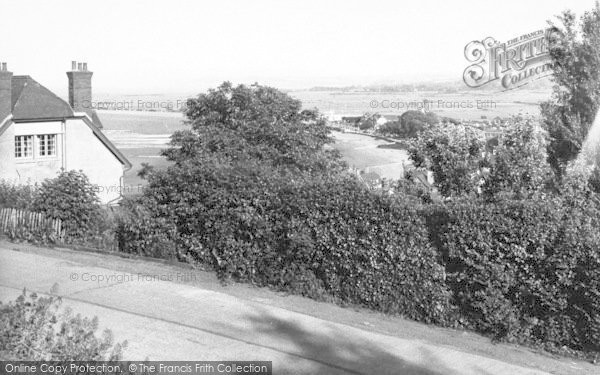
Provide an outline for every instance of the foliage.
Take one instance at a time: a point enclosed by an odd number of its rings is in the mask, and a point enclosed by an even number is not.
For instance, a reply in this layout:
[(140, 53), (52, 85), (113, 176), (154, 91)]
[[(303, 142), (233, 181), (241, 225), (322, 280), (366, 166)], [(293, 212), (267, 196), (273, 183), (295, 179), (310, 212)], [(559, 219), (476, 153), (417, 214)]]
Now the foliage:
[(44, 213), (48, 217), (61, 219), (66, 232), (67, 237), (74, 239), (83, 238), (97, 231), (97, 226), (101, 221), (101, 213), (99, 203), (94, 186), (89, 181), (86, 175), (80, 171), (62, 171), (56, 178), (43, 181), (36, 193), (31, 206), (31, 211)]
[(528, 196), (544, 191), (553, 179), (546, 158), (546, 136), (532, 120), (515, 120), (505, 126), (505, 131), (497, 145), (491, 149), (486, 141), (482, 131), (468, 126), (448, 124), (422, 132), (411, 144), (409, 149), (410, 157), (417, 169), (433, 171), (435, 185), (444, 197), (458, 197), (466, 195), (483, 196), (488, 200)]
[(542, 104), (541, 108), (544, 124), (550, 135), (550, 142), (548, 146), (549, 161), (559, 176), (563, 175), (568, 162), (576, 158), (600, 107), (600, 7), (597, 2), (595, 8), (584, 14), (578, 23), (574, 14), (566, 10), (559, 18), (559, 25), (553, 25), (553, 32), (551, 36), (549, 46), (554, 80), (553, 99)]
[(506, 340), (542, 343), (554, 348), (565, 346), (575, 350), (600, 351), (600, 293), (598, 287), (600, 280), (600, 236), (597, 231), (600, 205), (598, 201), (580, 200), (576, 198), (562, 199), (556, 197), (551, 199), (505, 200), (494, 203), (469, 199), (461, 199), (438, 208), (431, 222), (441, 217), (432, 228), (438, 248), (446, 265), (448, 287), (452, 290), (455, 304), (467, 322), (468, 326)]
[(176, 222), (180, 251), (189, 260), (214, 267), (222, 278), (231, 278), (299, 293), (317, 298), (332, 298), (344, 302), (364, 305), (382, 311), (404, 314), (415, 319), (442, 323), (449, 310), (448, 294), (443, 285), (443, 271), (435, 260), (436, 254), (428, 244), (425, 227), (414, 208), (368, 190), (352, 176), (323, 176), (318, 178), (277, 173), (261, 165), (225, 165), (188, 163), (154, 176), (146, 191), (157, 205), (152, 213), (163, 213), (156, 219)]
[(121, 252), (130, 253), (145, 256), (167, 259), (177, 259), (178, 255), (175, 241), (176, 235), (175, 236), (176, 227), (171, 223), (163, 218), (153, 217), (150, 210), (141, 202), (139, 198), (127, 198), (122, 202), (122, 206), (120, 212), (115, 219), (116, 223), (116, 233), (118, 248)]
[(440, 124), (440, 120), (436, 114), (432, 112), (424, 112), (411, 110), (403, 113), (398, 121), (393, 121), (386, 123), (381, 126), (380, 131), (382, 133), (404, 138), (414, 138), (421, 132), (430, 128), (434, 125)]
[(186, 108), (186, 115), (191, 129), (174, 133), (171, 142), (172, 147), (163, 153), (170, 160), (178, 162), (192, 159), (197, 156), (215, 154), (226, 158), (231, 161), (260, 160), (274, 167), (283, 167), (305, 172), (328, 173), (343, 169), (343, 164), (333, 151), (324, 150), (323, 146), (332, 141), (324, 120), (316, 111), (302, 110), (300, 102), (273, 88), (257, 85), (232, 87), (231, 83), (224, 83), (219, 87), (188, 101)]
[(357, 125), (360, 130), (367, 130), (375, 128), (376, 125), (379, 118), (382, 116), (376, 113), (364, 113), (359, 120)]
[(396, 184), (392, 194), (369, 190), (346, 171), (337, 154), (324, 150), (330, 138), (317, 112), (300, 110), (299, 103), (276, 90), (256, 85), (234, 87), (227, 83), (189, 102), (187, 115), (191, 130), (173, 135), (172, 147), (163, 153), (174, 163), (164, 170), (144, 169), (148, 184), (141, 198), (126, 203), (118, 226), (121, 251), (182, 260), (214, 268), (223, 280), (234, 279), (323, 299), (366, 306), (379, 311), (402, 314), (413, 319), (447, 325), (463, 325), (502, 339), (587, 351), (598, 351), (600, 314), (600, 271), (598, 221), (600, 205), (596, 200), (593, 182), (580, 184), (567, 178), (553, 190), (547, 189), (549, 167), (545, 160), (546, 137), (531, 121), (517, 118), (492, 150), (488, 148), (482, 131), (459, 124), (448, 123), (422, 130), (411, 143), (410, 156), (417, 169), (433, 171), (436, 189), (447, 200), (435, 200), (435, 194), (408, 180)]
[(545, 191), (552, 180), (551, 168), (548, 163), (546, 149), (547, 145), (546, 136), (532, 120), (527, 120), (506, 125), (504, 134), (500, 137), (498, 145), (494, 147), (492, 152), (487, 153), (485, 160), (481, 162), (483, 180), (482, 193), (487, 199), (514, 198), (522, 198)]
[(482, 176), (480, 171), (482, 159), (482, 153), (485, 149), (484, 133), (472, 127), (461, 125), (446, 124), (441, 126), (423, 131), (411, 144), (409, 148), (409, 155), (416, 168), (432, 171), (435, 185), (443, 196), (448, 197), (475, 194), (481, 183)]
[(0, 303), (0, 354), (4, 359), (17, 360), (50, 360), (73, 361), (79, 360), (94, 361), (117, 361), (121, 359), (122, 349), (126, 346), (126, 342), (113, 345), (113, 339), (110, 330), (105, 330), (100, 338), (95, 335), (98, 328), (98, 318), (91, 319), (74, 314), (69, 308), (60, 309), (61, 299), (54, 297), (41, 297), (32, 292), (29, 296), (24, 291), (15, 301), (5, 304)]
[(7, 181), (0, 180), (0, 208), (28, 209), (34, 198), (36, 187), (28, 185), (18, 185), (12, 184)]
[(326, 128), (317, 113), (301, 111), (299, 102), (276, 90), (256, 85), (249, 87), (224, 85), (189, 102), (187, 115), (192, 130), (176, 134), (172, 140), (173, 147), (164, 153), (175, 163), (165, 170), (147, 170), (148, 186), (138, 203), (144, 207), (131, 207), (129, 216), (120, 227), (123, 251), (144, 253), (144, 248), (167, 241), (178, 258), (214, 267), (223, 279), (232, 278), (316, 297), (369, 306), (378, 310), (405, 314), (418, 320), (443, 322), (449, 310), (448, 294), (443, 285), (443, 270), (435, 261), (435, 252), (427, 243), (427, 235), (414, 209), (369, 190), (347, 173), (338, 155), (323, 150), (323, 146), (330, 141)]

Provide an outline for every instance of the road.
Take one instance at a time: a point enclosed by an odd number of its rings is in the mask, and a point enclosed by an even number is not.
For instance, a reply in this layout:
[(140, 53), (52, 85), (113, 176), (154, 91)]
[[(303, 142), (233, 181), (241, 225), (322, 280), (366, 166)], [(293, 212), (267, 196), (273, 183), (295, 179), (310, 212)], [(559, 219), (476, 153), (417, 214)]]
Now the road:
[[(274, 374), (416, 374), (424, 375), (515, 374), (533, 375), (548, 374), (538, 368), (555, 369), (552, 373), (592, 374), (597, 367), (584, 363), (558, 360), (505, 346), (496, 347), (506, 353), (499, 359), (467, 351), (462, 334), (365, 312), (355, 311), (292, 296), (286, 296), (262, 289), (239, 285), (221, 286), (210, 273), (182, 266), (141, 259), (124, 259), (117, 256), (61, 249), (46, 249), (0, 242), (0, 300), (6, 301), (16, 298), (23, 288), (40, 293), (49, 293), (52, 288), (77, 312), (87, 316), (99, 316), (101, 328), (111, 328), (117, 340), (128, 340), (129, 344), (124, 354), (125, 360), (273, 360)], [(456, 337), (458, 347), (418, 337), (405, 337), (401, 334), (386, 334), (383, 327), (396, 327), (398, 331), (414, 329), (433, 332), (433, 336)], [(487, 339), (472, 335), (474, 342), (486, 343)], [(531, 363), (539, 369), (526, 368), (522, 363)]]

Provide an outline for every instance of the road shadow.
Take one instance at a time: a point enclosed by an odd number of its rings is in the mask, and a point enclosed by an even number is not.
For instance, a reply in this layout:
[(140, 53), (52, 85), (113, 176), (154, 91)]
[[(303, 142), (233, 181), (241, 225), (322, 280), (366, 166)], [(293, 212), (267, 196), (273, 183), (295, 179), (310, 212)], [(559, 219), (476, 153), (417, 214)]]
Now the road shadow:
[[(448, 375), (455, 374), (454, 370), (447, 369), (431, 352), (419, 351), (419, 358), (426, 358), (427, 368), (408, 361), (392, 353), (371, 341), (357, 342), (357, 335), (345, 332), (337, 325), (323, 322), (313, 329), (292, 320), (284, 319), (274, 315), (267, 310), (257, 309), (256, 313), (247, 315), (244, 324), (249, 330), (239, 330), (239, 337), (252, 335), (255, 342), (260, 346), (288, 355), (290, 359), (289, 363), (273, 363), (273, 374), (325, 374), (329, 375), (338, 374), (360, 374), (369, 375), (373, 374), (416, 375)], [(348, 330), (355, 330), (349, 326)], [(322, 333), (316, 329), (323, 329)]]

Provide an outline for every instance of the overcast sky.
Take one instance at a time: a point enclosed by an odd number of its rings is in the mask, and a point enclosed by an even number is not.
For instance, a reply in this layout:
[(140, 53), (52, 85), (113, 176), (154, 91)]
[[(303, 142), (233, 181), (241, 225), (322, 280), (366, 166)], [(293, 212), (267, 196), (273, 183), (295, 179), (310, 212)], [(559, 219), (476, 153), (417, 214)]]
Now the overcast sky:
[(463, 54), (464, 46), (470, 41), (491, 36), (503, 41), (546, 27), (547, 20), (568, 7), (578, 14), (593, 7), (594, 0), (512, 0), (496, 1), (466, 0), (374, 1), (332, 0), (272, 1), (268, 0), (158, 1), (21, 1), (3, 0), (0, 10), (3, 14), (0, 43), (0, 61), (6, 61), (14, 74), (28, 74), (60, 95), (66, 95), (67, 81), (65, 73), (71, 66), (71, 60), (85, 61), (94, 72), (93, 85), (96, 92), (132, 93), (194, 93), (228, 80), (237, 83), (257, 82), (283, 88), (300, 88), (321, 85), (344, 85), (391, 81), (460, 80), (467, 64)]

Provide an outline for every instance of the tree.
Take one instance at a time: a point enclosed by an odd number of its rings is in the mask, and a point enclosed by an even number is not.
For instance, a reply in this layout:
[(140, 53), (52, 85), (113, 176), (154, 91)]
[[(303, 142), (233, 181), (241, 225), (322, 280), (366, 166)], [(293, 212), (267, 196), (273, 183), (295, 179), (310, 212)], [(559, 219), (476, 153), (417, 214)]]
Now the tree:
[(189, 130), (177, 132), (172, 136), (171, 147), (162, 153), (174, 163), (165, 170), (143, 169), (149, 185), (135, 204), (144, 205), (143, 209), (133, 211), (121, 224), (124, 233), (120, 238), (121, 243), (136, 243), (126, 251), (139, 251), (134, 248), (139, 244), (158, 254), (163, 247), (177, 247), (166, 251), (171, 256), (184, 257), (191, 254), (205, 263), (215, 260), (220, 267), (222, 259), (211, 250), (233, 251), (246, 243), (249, 237), (256, 236), (257, 227), (270, 229), (273, 225), (263, 220), (265, 204), (276, 201), (281, 189), (323, 176), (333, 179), (346, 168), (338, 153), (323, 147), (332, 140), (322, 118), (316, 111), (302, 110), (300, 102), (275, 89), (258, 85), (234, 87), (226, 82), (219, 87), (188, 101), (186, 113)]
[(390, 122), (383, 125), (381, 129), (381, 133), (386, 133), (406, 138), (412, 138), (416, 137), (418, 133), (440, 123), (438, 116), (432, 112), (424, 112), (411, 110), (403, 113), (398, 121)]
[(488, 199), (496, 199), (502, 196), (509, 198), (524, 198), (543, 190), (548, 185), (552, 176), (546, 153), (547, 143), (546, 136), (539, 127), (530, 120), (513, 122), (507, 126), (504, 134), (500, 137), (498, 145), (491, 152), (486, 155), (486, 160), (481, 164), (486, 167), (487, 173), (483, 173), (484, 183), (482, 187), (483, 195)]
[(366, 130), (371, 129), (375, 127), (379, 118), (382, 116), (377, 113), (371, 113), (367, 112), (359, 119), (358, 126), (360, 130)]
[(480, 170), (482, 157), (482, 153), (485, 149), (484, 133), (471, 127), (460, 125), (447, 124), (436, 128), (432, 128), (421, 132), (411, 144), (409, 151), (410, 157), (416, 168), (433, 171), (434, 184), (444, 197), (467, 195), (475, 193), (480, 184), (481, 176)]
[(324, 171), (341, 167), (340, 159), (335, 152), (322, 149), (324, 145), (333, 141), (323, 120), (316, 110), (302, 110), (300, 102), (273, 88), (258, 85), (233, 87), (230, 83), (226, 82), (219, 87), (188, 101), (185, 114), (191, 129), (177, 132), (171, 137), (171, 148), (163, 153), (170, 160), (179, 163), (203, 156), (217, 156), (232, 162), (243, 162), (251, 159), (255, 159), (277, 168), (282, 167), (305, 171)]
[(489, 200), (501, 198), (525, 198), (544, 189), (551, 178), (550, 168), (546, 160), (546, 138), (540, 128), (532, 120), (520, 121), (516, 120), (507, 126), (505, 133), (501, 136), (498, 146), (490, 150), (482, 131), (468, 126), (448, 124), (422, 132), (411, 144), (409, 151), (411, 159), (417, 168), (433, 171), (434, 185), (444, 197), (472, 196), (483, 196)]
[(578, 23), (574, 14), (570, 11), (566, 11), (558, 17), (559, 25), (551, 24), (553, 32), (549, 41), (549, 46), (554, 83), (552, 100), (542, 103), (541, 110), (544, 125), (550, 135), (550, 142), (548, 146), (548, 153), (549, 161), (559, 177), (563, 175), (568, 162), (576, 158), (589, 131), (600, 105), (600, 7), (597, 1), (594, 9), (585, 13)]

